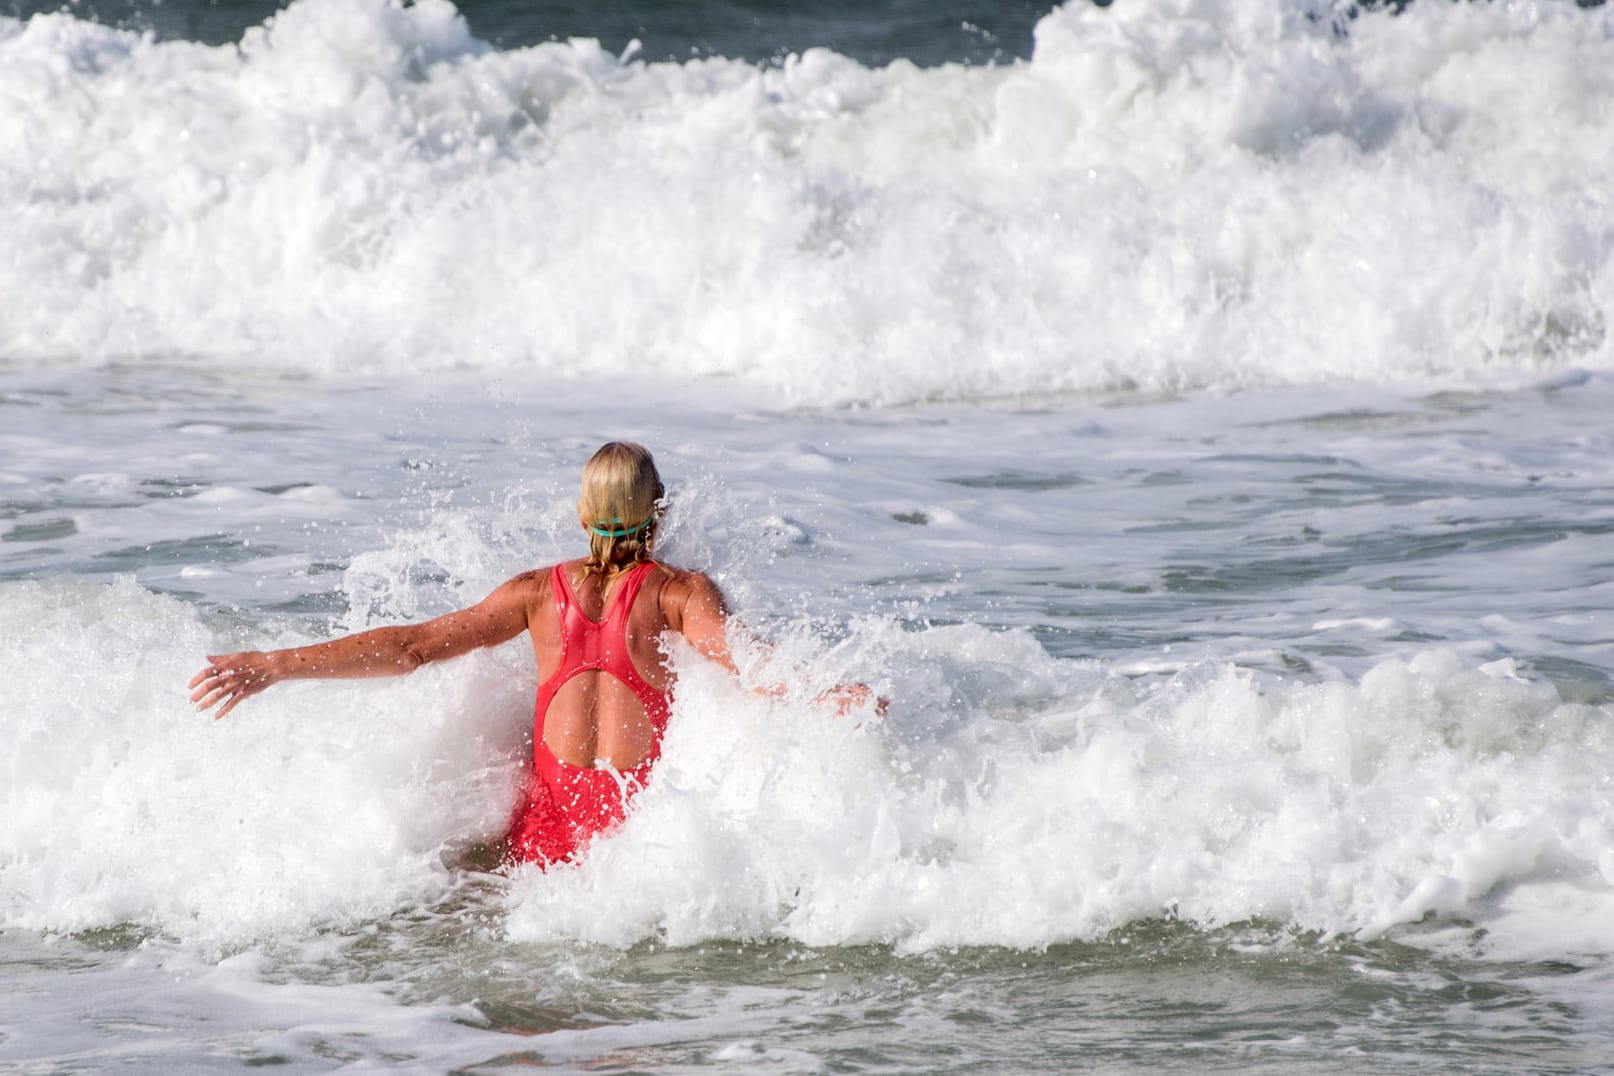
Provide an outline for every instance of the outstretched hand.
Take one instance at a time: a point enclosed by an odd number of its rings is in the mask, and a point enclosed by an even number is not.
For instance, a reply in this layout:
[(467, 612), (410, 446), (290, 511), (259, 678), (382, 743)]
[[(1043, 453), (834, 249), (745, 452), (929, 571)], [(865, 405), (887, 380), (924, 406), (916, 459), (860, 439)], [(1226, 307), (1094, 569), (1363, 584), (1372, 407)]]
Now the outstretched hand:
[(214, 717), (222, 718), (244, 699), (263, 690), (274, 682), (268, 655), (260, 652), (242, 652), (233, 654), (208, 656), (208, 665), (193, 677), (189, 684), (193, 690), (189, 698), (201, 712), (222, 703)]
[(862, 708), (873, 697), (875, 715), (882, 718), (886, 716), (890, 701), (884, 697), (874, 697), (870, 688), (860, 683), (840, 684), (819, 695), (819, 701), (834, 704), (836, 716), (843, 716), (853, 710)]

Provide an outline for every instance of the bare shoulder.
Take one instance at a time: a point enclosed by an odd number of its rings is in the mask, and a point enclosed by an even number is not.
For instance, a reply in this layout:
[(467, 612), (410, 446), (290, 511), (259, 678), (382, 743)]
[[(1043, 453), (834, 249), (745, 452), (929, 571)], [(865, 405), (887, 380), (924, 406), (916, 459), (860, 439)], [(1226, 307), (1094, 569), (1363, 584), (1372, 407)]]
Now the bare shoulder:
[(488, 601), (518, 603), (529, 606), (535, 602), (546, 600), (551, 596), (553, 566), (547, 566), (518, 574), (496, 588), (489, 596)]
[(552, 565), (523, 572), (507, 580), (502, 586), (520, 590), (545, 587), (549, 586), (552, 569)]
[(669, 595), (685, 599), (701, 595), (721, 593), (718, 586), (705, 572), (681, 569), (658, 562), (658, 567), (664, 571), (663, 591)]
[(728, 612), (720, 587), (703, 572), (669, 569), (670, 575), (660, 589), (661, 612), (668, 627), (683, 636), (702, 654), (733, 672), (736, 668), (726, 639)]
[(514, 577), (510, 582), (533, 586), (548, 587), (551, 583), (553, 572), (556, 567), (570, 567), (578, 562), (571, 561), (556, 565), (547, 565), (529, 570)]
[(715, 582), (703, 572), (680, 569), (667, 565), (659, 565), (666, 574), (660, 590), (660, 603), (664, 616), (675, 629), (681, 627), (686, 612), (705, 611), (724, 612), (725, 605), (721, 591)]

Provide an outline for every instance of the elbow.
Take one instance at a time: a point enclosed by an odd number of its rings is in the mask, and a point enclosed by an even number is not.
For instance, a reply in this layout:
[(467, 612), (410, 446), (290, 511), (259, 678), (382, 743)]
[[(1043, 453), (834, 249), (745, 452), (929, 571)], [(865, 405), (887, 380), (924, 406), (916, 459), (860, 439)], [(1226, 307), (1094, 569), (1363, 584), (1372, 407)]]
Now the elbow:
[(410, 672), (431, 661), (425, 650), (418, 642), (410, 641), (404, 646), (399, 655), (398, 664), (402, 672), (406, 673)]

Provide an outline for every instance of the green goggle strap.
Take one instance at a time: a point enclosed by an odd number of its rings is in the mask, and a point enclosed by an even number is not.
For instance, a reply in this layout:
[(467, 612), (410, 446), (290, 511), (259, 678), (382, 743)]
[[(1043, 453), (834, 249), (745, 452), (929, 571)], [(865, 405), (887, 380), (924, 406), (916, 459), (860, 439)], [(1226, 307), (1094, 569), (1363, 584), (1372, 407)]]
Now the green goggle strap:
[[(598, 521), (587, 526), (590, 532), (597, 536), (613, 538), (630, 536), (644, 530), (654, 519), (653, 515), (633, 526), (629, 527), (620, 527), (622, 521), (619, 517), (615, 517), (607, 523), (606, 521)], [(610, 524), (619, 525), (613, 529)]]

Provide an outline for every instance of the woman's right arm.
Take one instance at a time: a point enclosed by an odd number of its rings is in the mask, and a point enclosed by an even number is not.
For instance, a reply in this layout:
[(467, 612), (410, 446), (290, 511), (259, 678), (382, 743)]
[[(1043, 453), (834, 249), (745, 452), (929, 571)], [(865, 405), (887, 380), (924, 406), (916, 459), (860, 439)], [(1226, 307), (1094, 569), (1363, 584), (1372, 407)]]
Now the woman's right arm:
[(312, 645), (266, 652), (253, 651), (208, 656), (208, 665), (190, 680), (191, 700), (200, 711), (219, 705), (215, 718), (224, 716), (243, 700), (282, 680), (316, 678), (358, 678), (404, 674), (426, 663), (457, 657), (474, 649), (500, 644), (526, 630), (528, 601), (537, 572), (509, 580), (476, 605), (418, 624), (379, 628)]
[[(701, 653), (738, 676), (738, 670), (727, 641), (727, 609), (719, 588), (702, 572), (683, 573), (678, 580), (674, 605), (677, 610), (677, 619), (669, 615), (669, 625), (681, 634)], [(833, 704), (837, 713), (844, 714), (868, 701), (872, 694), (867, 686), (857, 683), (837, 685), (824, 692), (819, 700)], [(781, 696), (787, 691), (785, 685), (780, 684), (770, 688), (760, 687), (754, 689), (764, 695)], [(887, 699), (875, 699), (875, 711), (882, 716), (886, 713)]]
[(665, 586), (672, 600), (667, 603), (666, 615), (670, 626), (706, 657), (738, 675), (738, 671), (727, 641), (727, 608), (720, 590), (705, 574), (697, 572), (684, 572)]

